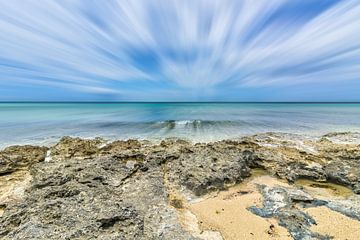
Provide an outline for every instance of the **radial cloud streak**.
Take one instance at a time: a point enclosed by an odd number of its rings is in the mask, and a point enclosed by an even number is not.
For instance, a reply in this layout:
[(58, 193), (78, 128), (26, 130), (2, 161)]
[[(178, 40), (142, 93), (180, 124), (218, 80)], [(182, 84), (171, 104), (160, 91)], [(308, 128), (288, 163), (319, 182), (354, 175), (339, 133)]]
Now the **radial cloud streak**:
[(46, 1), (30, 0), (0, 0), (0, 100), (72, 100), (183, 101), (204, 100), (269, 101), (304, 101), (311, 94), (313, 101), (359, 101), (360, 83), (360, 2), (356, 0), (257, 0), (211, 0), (158, 0), (154, 1), (140, 0), (127, 1), (123, 0), (50, 0)]

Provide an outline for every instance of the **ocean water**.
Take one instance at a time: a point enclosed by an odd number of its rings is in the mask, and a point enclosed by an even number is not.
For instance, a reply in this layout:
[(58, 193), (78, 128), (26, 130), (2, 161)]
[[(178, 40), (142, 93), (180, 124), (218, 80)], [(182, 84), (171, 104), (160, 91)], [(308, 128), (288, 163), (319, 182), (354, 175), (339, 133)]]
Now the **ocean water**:
[(347, 131), (360, 132), (360, 104), (317, 104), (283, 103), (0, 103), (0, 148), (10, 145), (19, 144), (52, 144), (64, 135), (78, 136), (86, 138), (101, 137), (108, 139), (127, 139), (131, 138), (157, 140), (167, 137), (177, 137), (202, 142), (241, 137), (241, 136), (267, 132), (276, 132), (299, 133), (314, 136), (337, 131)]

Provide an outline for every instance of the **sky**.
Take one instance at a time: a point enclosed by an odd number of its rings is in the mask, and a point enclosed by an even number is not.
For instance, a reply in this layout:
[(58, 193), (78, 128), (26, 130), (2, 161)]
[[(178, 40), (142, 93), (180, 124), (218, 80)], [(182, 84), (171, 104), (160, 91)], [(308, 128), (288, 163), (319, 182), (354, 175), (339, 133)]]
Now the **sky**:
[(360, 0), (128, 0), (0, 0), (0, 101), (360, 101)]

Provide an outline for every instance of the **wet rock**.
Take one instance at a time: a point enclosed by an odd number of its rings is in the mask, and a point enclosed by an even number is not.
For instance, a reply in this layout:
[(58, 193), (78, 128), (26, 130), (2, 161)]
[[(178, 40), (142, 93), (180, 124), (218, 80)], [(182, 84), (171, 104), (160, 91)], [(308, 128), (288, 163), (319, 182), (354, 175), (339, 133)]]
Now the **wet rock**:
[(326, 140), (330, 142), (341, 144), (360, 144), (360, 133), (358, 132), (331, 132), (333, 133), (329, 133), (322, 136), (321, 140)]

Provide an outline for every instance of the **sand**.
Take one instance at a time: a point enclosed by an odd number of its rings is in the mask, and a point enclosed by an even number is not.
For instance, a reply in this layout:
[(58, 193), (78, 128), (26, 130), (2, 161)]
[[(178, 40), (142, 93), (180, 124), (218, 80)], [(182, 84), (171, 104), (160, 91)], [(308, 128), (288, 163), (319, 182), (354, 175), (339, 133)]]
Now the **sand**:
[[(283, 185), (284, 183), (270, 176), (265, 176), (263, 171), (255, 171), (253, 176), (241, 184), (230, 188), (228, 190), (210, 194), (201, 200), (187, 204), (187, 208), (193, 213), (198, 222), (198, 226), (202, 231), (209, 230), (213, 232), (219, 231), (223, 239), (231, 240), (240, 239), (291, 239), (290, 235), (286, 229), (278, 225), (277, 220), (263, 218), (253, 214), (246, 209), (251, 206), (262, 206), (262, 197), (256, 188), (256, 184)], [(197, 236), (203, 239), (212, 239), (205, 236)], [(190, 222), (183, 221), (185, 225)], [(186, 218), (181, 219), (186, 221)]]
[(208, 199), (204, 201), (196, 203), (190, 205), (190, 209), (197, 217), (202, 228), (216, 230), (220, 231), (222, 235), (225, 239), (291, 239), (286, 229), (279, 226), (275, 220), (262, 218), (251, 213), (247, 208), (248, 207), (256, 205), (260, 206), (262, 197), (258, 192), (250, 192), (243, 195), (242, 191), (249, 191), (250, 189), (233, 189), (220, 194), (216, 197)]
[(317, 223), (317, 225), (313, 225), (310, 230), (317, 232), (321, 234), (327, 234), (334, 237), (334, 239), (352, 240), (356, 240), (360, 239), (360, 221), (355, 220), (341, 214), (337, 212), (333, 211), (326, 207), (318, 207), (314, 208), (310, 208), (305, 211), (313, 217)]
[[(277, 220), (270, 218), (263, 218), (256, 215), (246, 209), (251, 206), (262, 207), (262, 196), (255, 185), (262, 184), (269, 186), (274, 186), (278, 185), (282, 186), (291, 187), (287, 182), (267, 175), (262, 171), (254, 171), (252, 177), (242, 183), (232, 187), (227, 190), (209, 194), (197, 200), (187, 201), (179, 195), (175, 198), (180, 199), (183, 205), (178, 209), (180, 219), (184, 228), (200, 239), (214, 240), (223, 239), (227, 240), (250, 239), (260, 239), (264, 240), (269, 239), (292, 239), (287, 229), (278, 225)], [(359, 239), (360, 235), (360, 222), (324, 207), (313, 207), (315, 208), (302, 209), (312, 216), (318, 224), (311, 227), (312, 231), (332, 236), (336, 239), (345, 239), (352, 240)], [(315, 185), (313, 181), (304, 180), (296, 183), (297, 186), (301, 185), (308, 191), (318, 197), (332, 197), (336, 198), (349, 196), (352, 190), (333, 184), (320, 184), (321, 186)]]

